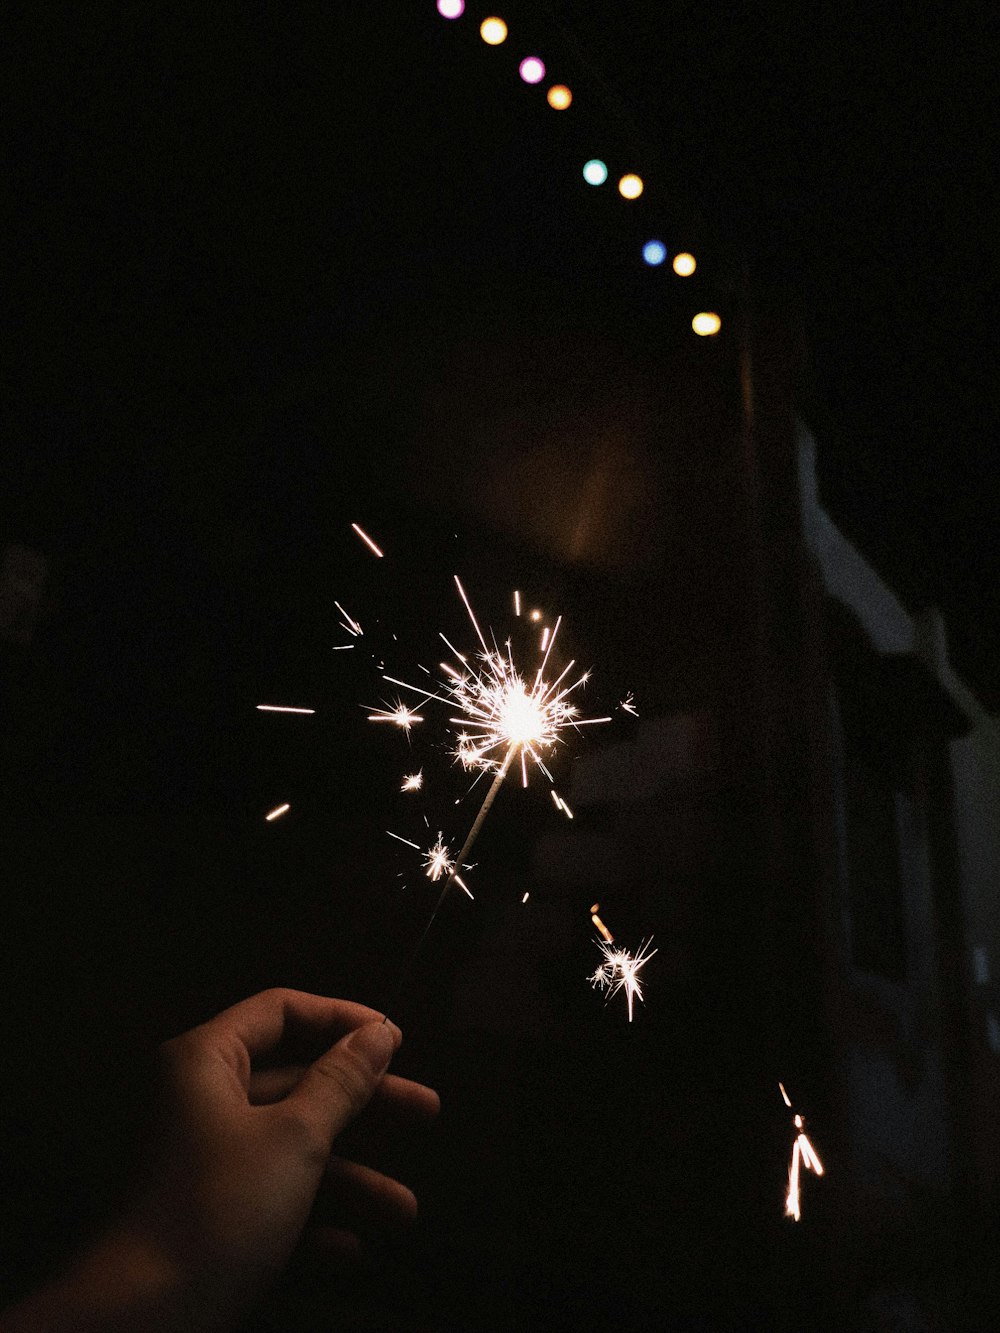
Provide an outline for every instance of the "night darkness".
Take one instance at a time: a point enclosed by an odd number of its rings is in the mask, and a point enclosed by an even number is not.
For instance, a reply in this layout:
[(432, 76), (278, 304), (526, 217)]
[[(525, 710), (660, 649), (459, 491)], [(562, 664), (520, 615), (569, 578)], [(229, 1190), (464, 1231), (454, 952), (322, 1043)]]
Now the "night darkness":
[[(514, 586), (566, 621), (564, 652), (595, 672), (586, 711), (603, 712), (634, 690), (643, 718), (708, 717), (741, 686), (740, 498), (734, 487), (741, 409), (738, 325), (748, 309), (779, 310), (795, 349), (798, 410), (818, 439), (820, 488), (832, 516), (910, 608), (942, 607), (955, 666), (988, 709), (1000, 703), (1000, 566), (996, 553), (995, 113), (985, 5), (879, 15), (867, 7), (508, 4), (509, 44), (488, 50), (475, 33), (483, 6), (448, 24), (426, 0), (382, 4), (41, 7), (7, 20), (4, 78), (3, 537), (45, 556), (45, 602), (31, 643), (4, 645), (4, 1110), (5, 1278), (16, 1291), (41, 1275), (112, 1206), (138, 1146), (155, 1044), (259, 988), (280, 984), (386, 1004), (429, 902), (383, 833), (409, 816), (396, 788), (406, 741), (368, 725), (361, 707), (385, 695), (369, 664), (342, 652), (333, 598), (430, 659), (435, 631), (468, 634), (450, 579), (460, 572), (485, 622), (504, 627)], [(441, 1088), (446, 1110), (433, 1142), (414, 1146), (409, 1168), (424, 1211), (417, 1235), (382, 1256), (388, 1292), (378, 1299), (302, 1260), (253, 1328), (575, 1328), (614, 1318), (640, 1329), (821, 1328), (837, 1267), (823, 1256), (842, 1221), (812, 1188), (819, 1230), (792, 1232), (779, 1214), (787, 1125), (774, 1085), (809, 1024), (791, 1001), (809, 959), (758, 985), (765, 950), (738, 856), (753, 805), (728, 771), (723, 733), (711, 781), (579, 814), (577, 851), (550, 851), (554, 814), (545, 786), (503, 793), (477, 849), (481, 903), (449, 902), (400, 1000), (401, 1071)], [(595, 961), (586, 901), (566, 868), (608, 837), (636, 873), (607, 877), (609, 925), (662, 945), (634, 1025), (585, 986)], [(643, 174), (648, 190), (634, 205), (583, 184), (578, 166), (592, 155)], [(516, 77), (516, 57), (532, 48), (577, 98), (561, 115)], [(700, 259), (690, 280), (643, 266), (638, 250), (652, 234)], [(622, 712), (573, 745), (583, 763), (632, 734)], [(315, 718), (264, 719), (253, 707), (266, 700), (315, 706)], [(717, 339), (694, 337), (689, 320), (701, 308), (723, 315)], [(375, 562), (349, 529), (357, 520), (388, 552)], [(781, 986), (788, 985), (788, 1029), (772, 1022)], [(821, 1048), (794, 1066), (823, 1080)], [(284, 799), (293, 810), (273, 826), (261, 814)], [(534, 918), (512, 911), (530, 885)]]

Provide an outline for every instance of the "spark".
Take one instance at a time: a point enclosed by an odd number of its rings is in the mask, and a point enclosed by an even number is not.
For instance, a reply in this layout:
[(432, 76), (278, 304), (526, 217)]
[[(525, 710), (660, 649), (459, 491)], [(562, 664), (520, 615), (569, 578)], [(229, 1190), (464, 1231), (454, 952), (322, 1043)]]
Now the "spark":
[(405, 775), (400, 789), (405, 792), (419, 791), (423, 785), (422, 769), (417, 772), (409, 775)]
[[(424, 848), (419, 844), (387, 830), (389, 836), (413, 848), (422, 854), (426, 877), (436, 882), (447, 876), (448, 884), (456, 882), (473, 901), (473, 895), (458, 873), (459, 861), (452, 859), (448, 845), (444, 842), (442, 833), (439, 832), (435, 843), (428, 848)], [(462, 861), (462, 868), (469, 868)]]
[(573, 814), (567, 803), (563, 799), (552, 787), (550, 793), (556, 808), (562, 811), (570, 819), (574, 818)]
[(520, 618), (521, 612), (520, 599), (520, 595), (519, 591), (515, 590), (513, 595), (514, 599), (514, 611), (516, 616)]
[(341, 621), (341, 626), (349, 633), (357, 637), (363, 636), (363, 631), (359, 623), (344, 609), (340, 603), (335, 600), (334, 603), (340, 613), (348, 623), (344, 625)]
[(623, 700), (620, 702), (619, 707), (625, 712), (637, 717), (638, 713), (637, 709), (635, 705), (634, 696), (632, 692), (628, 692)]
[(344, 645), (333, 645), (333, 650), (347, 650), (352, 649), (356, 646), (353, 644), (346, 644)]
[(408, 734), (412, 725), (425, 720), (422, 716), (413, 712), (398, 700), (395, 704), (384, 709), (378, 709), (369, 711), (368, 721), (379, 722), (389, 722), (404, 730)]
[(383, 557), (384, 553), (360, 526), (356, 522), (350, 525), (357, 535), (364, 541), (377, 557)]
[(627, 1002), (629, 1022), (633, 1019), (633, 999), (644, 1000), (639, 974), (640, 970), (658, 950), (648, 950), (651, 939), (641, 944), (637, 954), (633, 955), (626, 949), (616, 947), (611, 940), (598, 941), (603, 957), (601, 963), (589, 979), (593, 986), (607, 992), (607, 1000), (611, 999), (619, 990), (624, 990)]
[(266, 821), (270, 822), (278, 818), (287, 812), (290, 808), (290, 804), (285, 803), (276, 807), (269, 812), (265, 816)]
[(523, 904), (527, 902), (529, 897), (529, 893), (530, 892), (526, 891), (523, 896), (521, 900)]
[[(793, 1117), (793, 1126), (797, 1132), (793, 1146), (788, 1179), (788, 1190), (785, 1203), (785, 1215), (797, 1221), (801, 1219), (800, 1177), (800, 1165), (812, 1171), (818, 1176), (824, 1175), (824, 1168), (804, 1130), (804, 1117), (797, 1113)], [(786, 1106), (791, 1110), (792, 1104), (783, 1085), (779, 1081), (779, 1088)]]
[(257, 705), (256, 710), (261, 711), (311, 715), (315, 714), (316, 709), (298, 707), (271, 705)]

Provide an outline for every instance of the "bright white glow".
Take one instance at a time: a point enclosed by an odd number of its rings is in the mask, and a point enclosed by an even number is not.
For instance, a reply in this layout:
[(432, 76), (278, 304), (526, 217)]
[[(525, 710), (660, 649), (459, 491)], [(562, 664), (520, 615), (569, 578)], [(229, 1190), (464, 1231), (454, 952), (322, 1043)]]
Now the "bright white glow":
[(395, 704), (384, 709), (370, 710), (368, 720), (375, 722), (390, 722), (408, 733), (412, 725), (424, 721), (423, 717), (413, 712), (398, 699)]
[(721, 326), (721, 319), (715, 312), (699, 312), (692, 320), (692, 327), (695, 333), (701, 336), (712, 336), (718, 333)]
[(651, 939), (642, 944), (637, 955), (633, 955), (627, 950), (616, 947), (609, 938), (598, 942), (603, 957), (602, 962), (589, 979), (594, 987), (606, 991), (609, 1000), (620, 990), (624, 990), (627, 1002), (629, 1022), (633, 1019), (633, 998), (642, 1001), (643, 995), (639, 977), (640, 970), (657, 951), (648, 949)]
[(566, 109), (572, 104), (572, 92), (566, 85), (557, 84), (550, 87), (547, 92), (547, 102), (553, 109), (560, 110)]
[(676, 255), (672, 263), (673, 271), (679, 276), (685, 277), (693, 274), (696, 268), (696, 261), (693, 255), (687, 252), (681, 252)]
[(583, 166), (583, 176), (586, 182), (593, 186), (598, 186), (604, 183), (608, 176), (608, 169), (605, 163), (598, 159), (592, 159)]
[(506, 23), (498, 17), (489, 17), (483, 21), (480, 27), (480, 34), (483, 41), (488, 45), (495, 46), (502, 44), (507, 39), (508, 31)]
[(633, 200), (639, 197), (643, 192), (644, 184), (641, 178), (633, 172), (625, 175), (619, 180), (618, 189), (623, 198)]
[(418, 791), (423, 787), (422, 769), (415, 774), (405, 775), (400, 789), (405, 792)]
[(519, 67), (520, 76), (523, 81), (531, 85), (539, 84), (545, 75), (545, 65), (538, 57), (530, 56), (522, 60)]
[(529, 896), (529, 892), (525, 892), (522, 898), (522, 904), (527, 903)]
[(650, 240), (644, 244), (642, 252), (643, 258), (646, 263), (651, 266), (659, 266), (665, 261), (667, 254), (666, 246), (660, 240)]
[(446, 19), (458, 19), (464, 12), (465, 5), (463, 0), (437, 0), (437, 8), (440, 15)]
[(278, 818), (287, 812), (290, 808), (289, 803), (284, 803), (271, 810), (265, 817), (266, 821), (270, 822)]

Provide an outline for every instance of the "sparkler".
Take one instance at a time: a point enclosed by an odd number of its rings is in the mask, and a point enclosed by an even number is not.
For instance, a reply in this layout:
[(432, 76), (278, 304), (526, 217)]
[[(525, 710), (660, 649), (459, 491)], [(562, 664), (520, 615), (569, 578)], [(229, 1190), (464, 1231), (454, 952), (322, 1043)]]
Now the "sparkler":
[[(564, 684), (575, 663), (572, 659), (552, 681), (545, 674), (562, 620), (558, 617), (550, 632), (546, 630), (540, 643), (541, 660), (533, 677), (517, 668), (510, 638), (501, 647), (488, 644), (458, 575), (454, 580), (480, 647), (472, 660), (441, 635), (455, 662), (441, 662), (443, 678), (434, 690), (384, 674), (384, 680), (419, 695), (422, 705), (433, 700), (456, 709), (447, 721), (458, 728), (453, 754), (466, 771), (493, 772), (493, 780), (459, 853), (445, 873), (440, 897), (417, 943), (408, 966), (413, 964), (454, 880), (468, 892), (458, 875), (513, 764), (519, 760), (523, 786), (528, 786), (528, 760), (553, 781), (542, 756), (562, 740), (565, 730), (613, 720), (609, 716), (584, 718), (569, 696), (590, 678), (586, 671), (570, 684)], [(397, 720), (389, 710), (373, 710), (372, 719)], [(569, 808), (556, 796), (557, 803), (571, 819)], [(631, 995), (640, 990), (634, 981), (628, 994), (631, 1008)], [(520, 613), (520, 595), (515, 594), (515, 612)], [(540, 612), (531, 612), (530, 621), (541, 619)]]
[(629, 1022), (633, 1020), (633, 999), (643, 1000), (642, 987), (639, 978), (639, 971), (658, 950), (649, 948), (652, 938), (642, 943), (637, 954), (633, 955), (628, 950), (615, 945), (613, 936), (598, 915), (599, 902), (591, 906), (591, 919), (602, 938), (596, 942), (602, 954), (602, 962), (588, 979), (594, 988), (607, 992), (608, 1001), (620, 990), (624, 990), (627, 1002)]
[[(824, 1173), (824, 1168), (804, 1130), (804, 1118), (797, 1112), (793, 1117), (793, 1125), (797, 1133), (793, 1146), (788, 1179), (788, 1190), (785, 1203), (785, 1215), (799, 1221), (801, 1217), (800, 1198), (800, 1164), (821, 1177)], [(779, 1082), (779, 1088), (786, 1106), (792, 1110), (792, 1104), (782, 1083)]]

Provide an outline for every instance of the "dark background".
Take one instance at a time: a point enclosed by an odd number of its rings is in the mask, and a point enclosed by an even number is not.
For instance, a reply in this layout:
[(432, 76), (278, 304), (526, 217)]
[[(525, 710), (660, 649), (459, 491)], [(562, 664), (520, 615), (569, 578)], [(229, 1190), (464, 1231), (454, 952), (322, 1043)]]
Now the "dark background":
[[(515, 585), (566, 619), (564, 650), (595, 669), (593, 712), (635, 691), (644, 716), (713, 706), (738, 637), (731, 473), (740, 406), (736, 330), (750, 292), (778, 303), (802, 336), (802, 410), (819, 438), (821, 482), (833, 514), (908, 603), (944, 607), (958, 667), (989, 706), (997, 700), (996, 424), (992, 175), (995, 141), (984, 5), (924, 13), (753, 6), (731, 13), (635, 3), (507, 7), (512, 39), (491, 51), (476, 36), (479, 10), (446, 24), (430, 5), (102, 7), (97, 15), (54, 7), (11, 18), (5, 41), (4, 533), (48, 559), (45, 611), (31, 645), (6, 645), (5, 968), (7, 1266), (15, 1289), (42, 1272), (112, 1203), (148, 1097), (151, 1045), (266, 984), (284, 984), (387, 1003), (429, 901), (382, 829), (410, 817), (393, 791), (402, 738), (371, 735), (358, 704), (383, 697), (369, 661), (342, 652), (333, 597), (424, 657), (437, 630), (466, 633), (449, 579), (459, 570), (487, 622), (503, 626)], [(642, 811), (618, 835), (647, 874), (611, 902), (623, 936), (676, 935), (632, 1027), (582, 982), (594, 963), (587, 903), (532, 861), (553, 814), (541, 787), (504, 793), (481, 840), (481, 915), (450, 903), (398, 1004), (408, 1040), (402, 1069), (443, 1089), (442, 1133), (409, 1165), (425, 1207), (421, 1233), (383, 1264), (388, 1296), (348, 1289), (358, 1326), (460, 1327), (572, 1327), (610, 1316), (642, 1326), (730, 1327), (823, 1309), (830, 1281), (818, 1240), (781, 1224), (787, 1123), (772, 1084), (784, 1034), (755, 1026), (755, 974), (741, 957), (740, 931), (752, 914), (730, 856), (739, 800)], [(490, 953), (526, 883), (537, 901), (571, 905), (579, 928), (552, 956), (529, 930), (521, 969), (464, 1020), (454, 983), (465, 959)], [(332, 1293), (311, 1268), (278, 1293), (267, 1327), (322, 1327)], [(516, 78), (516, 59), (535, 49), (577, 97), (561, 116)], [(579, 164), (595, 154), (648, 180), (636, 205), (582, 184)], [(689, 281), (641, 265), (638, 247), (652, 234), (700, 259)], [(702, 907), (685, 926), (669, 890), (681, 828)], [(262, 718), (261, 700), (316, 706), (316, 718)], [(695, 339), (689, 318), (706, 307), (724, 317), (718, 339)], [(376, 563), (349, 530), (360, 520), (388, 551)], [(619, 710), (609, 736), (585, 736), (586, 751), (629, 734)], [(282, 799), (294, 810), (272, 827), (261, 814)], [(544, 1017), (525, 1019), (524, 991), (543, 1000)]]

